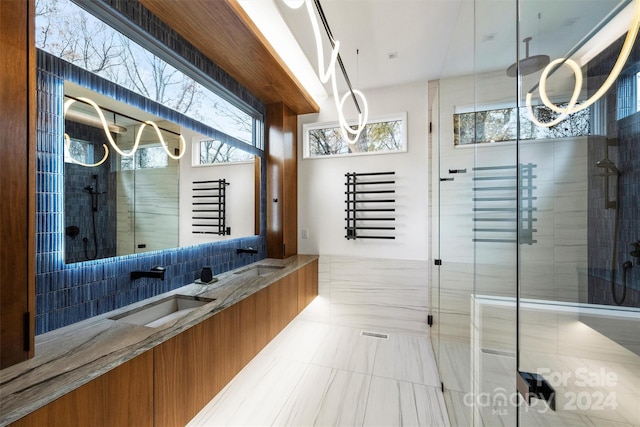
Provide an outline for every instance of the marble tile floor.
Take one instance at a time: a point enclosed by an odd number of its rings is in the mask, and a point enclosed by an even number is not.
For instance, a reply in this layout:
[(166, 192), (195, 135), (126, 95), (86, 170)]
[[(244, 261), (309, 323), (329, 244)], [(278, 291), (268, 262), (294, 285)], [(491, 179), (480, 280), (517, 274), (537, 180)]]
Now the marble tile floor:
[[(385, 339), (361, 335), (361, 329), (309, 320), (304, 311), (261, 352), (191, 421), (188, 426), (384, 426), (450, 426), (433, 353), (428, 335), (392, 333)], [(379, 330), (373, 332), (386, 333)]]

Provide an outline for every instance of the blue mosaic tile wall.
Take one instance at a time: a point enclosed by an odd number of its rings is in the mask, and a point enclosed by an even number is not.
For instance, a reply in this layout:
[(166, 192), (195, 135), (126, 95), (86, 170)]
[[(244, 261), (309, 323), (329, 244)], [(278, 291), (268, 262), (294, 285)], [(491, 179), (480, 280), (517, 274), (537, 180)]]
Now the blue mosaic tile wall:
[[(623, 262), (631, 260), (635, 264), (626, 274), (627, 293), (623, 306), (640, 307), (640, 267), (630, 255), (633, 243), (640, 240), (640, 112), (630, 111), (629, 101), (634, 101), (629, 84), (634, 79), (640, 62), (640, 49), (635, 45), (625, 70), (616, 85), (606, 93), (607, 138), (614, 142), (610, 147), (602, 138), (589, 138), (588, 221), (588, 302), (594, 304), (615, 305), (611, 292), (612, 257), (615, 257), (616, 272), (614, 285), (618, 299), (623, 295)], [(588, 67), (589, 87), (591, 93), (600, 86), (609, 73), (618, 56), (622, 42), (622, 38), (611, 46), (591, 62)], [(595, 163), (606, 157), (610, 158), (620, 172), (619, 180), (618, 209), (606, 209), (605, 186), (602, 168), (596, 168)], [(615, 179), (610, 179), (610, 201), (616, 197)], [(616, 214), (618, 218), (618, 230), (615, 234)], [(614, 255), (614, 233), (617, 245)], [(624, 74), (633, 75), (632, 79)]]
[[(266, 255), (266, 157), (262, 151), (152, 102), (42, 51), (37, 51), (37, 100), (38, 104), (37, 127), (36, 184), (36, 334), (41, 334), (115, 309), (191, 283), (197, 278), (202, 267), (209, 266), (217, 274), (263, 259)], [(261, 157), (261, 189), (260, 212), (261, 235), (201, 245), (65, 265), (64, 217), (63, 104), (63, 83), (66, 79), (71, 81), (202, 133), (243, 149)], [(147, 270), (156, 264), (167, 268), (164, 280), (146, 278), (130, 281), (130, 272), (134, 270)], [(236, 254), (236, 248), (256, 247), (258, 254)], [(251, 103), (261, 112), (265, 112), (265, 106), (253, 97)], [(252, 97), (243, 89), (241, 94), (243, 99)], [(201, 57), (200, 62), (207, 63), (208, 59)]]

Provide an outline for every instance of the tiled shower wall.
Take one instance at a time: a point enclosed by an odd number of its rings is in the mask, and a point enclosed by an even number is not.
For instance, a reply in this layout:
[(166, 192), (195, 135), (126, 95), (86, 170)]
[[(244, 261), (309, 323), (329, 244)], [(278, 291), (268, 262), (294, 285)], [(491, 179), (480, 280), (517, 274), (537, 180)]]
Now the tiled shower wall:
[[(640, 307), (640, 267), (630, 255), (634, 242), (640, 241), (640, 158), (640, 114), (628, 105), (630, 99), (636, 99), (630, 92), (636, 72), (640, 71), (640, 49), (635, 46), (617, 85), (608, 92), (606, 98), (606, 138), (595, 136), (589, 138), (589, 303), (615, 305), (611, 292), (611, 269), (614, 245), (615, 217), (618, 216), (617, 244), (615, 257), (616, 273), (616, 293), (619, 299), (623, 294), (622, 281), (622, 262), (632, 261), (634, 266), (628, 271), (626, 280), (627, 286), (624, 306)], [(598, 88), (609, 73), (618, 56), (622, 39), (607, 49), (588, 66), (589, 87)], [(612, 161), (620, 172), (619, 180), (618, 209), (605, 209), (605, 202), (603, 170), (594, 165), (606, 156)], [(610, 200), (616, 199), (615, 178), (610, 179)]]
[[(266, 253), (265, 233), (266, 225), (266, 158), (258, 148), (244, 147), (253, 154), (260, 155), (262, 163), (260, 213), (261, 235), (201, 245), (65, 265), (64, 248), (64, 224), (63, 97), (64, 81), (68, 80), (128, 103), (206, 135), (211, 134), (213, 130), (115, 85), (44, 52), (37, 51), (37, 89), (38, 111), (37, 119), (36, 190), (36, 334), (41, 334), (179, 287), (191, 283), (197, 278), (202, 267), (211, 266), (215, 275), (263, 259)], [(115, 2), (123, 5), (121, 12), (162, 42), (166, 39), (170, 48), (197, 66), (225, 89), (264, 114), (265, 106), (256, 98), (136, 2)], [(146, 270), (155, 265), (167, 267), (165, 280), (143, 278), (131, 282), (129, 273), (134, 270)], [(254, 247), (259, 251), (257, 255), (236, 254), (236, 248)], [(238, 141), (228, 140), (217, 132), (216, 138), (236, 146)]]
[(429, 302), (428, 279), (428, 261), (371, 258), (354, 256), (321, 255), (319, 259), (319, 284), (318, 297), (310, 307), (301, 314), (301, 318), (312, 321), (336, 324), (383, 333), (428, 334), (430, 330), (427, 321)]

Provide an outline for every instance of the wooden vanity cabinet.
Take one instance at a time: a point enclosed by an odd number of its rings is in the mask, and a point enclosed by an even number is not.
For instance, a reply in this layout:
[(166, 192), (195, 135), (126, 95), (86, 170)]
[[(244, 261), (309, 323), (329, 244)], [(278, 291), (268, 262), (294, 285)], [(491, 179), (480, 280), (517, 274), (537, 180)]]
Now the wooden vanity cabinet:
[(298, 312), (297, 307), (297, 302), (298, 298), (297, 291), (298, 282), (296, 273), (287, 276), (277, 281), (268, 288), (269, 320), (269, 340), (273, 339), (285, 327), (294, 319)]
[(153, 353), (148, 351), (123, 364), (15, 422), (10, 426), (15, 427), (43, 427), (93, 426), (98, 427), (124, 426), (149, 427), (153, 426)]
[(46, 426), (150, 426), (163, 427), (184, 426), (245, 366), (317, 295), (318, 262), (314, 261), (250, 296), (184, 331), (120, 366), (19, 420), (11, 425), (17, 427)]
[(203, 338), (204, 334), (199, 324), (154, 347), (151, 351), (153, 355), (153, 373), (154, 389), (153, 394), (154, 404), (152, 413), (155, 421), (154, 426), (184, 426), (203, 406), (200, 397), (203, 391), (202, 387), (203, 355), (204, 347)]
[(154, 403), (154, 411), (155, 425), (159, 427), (185, 426), (257, 353), (255, 296), (251, 296), (233, 305), (154, 348), (154, 378), (155, 382)]
[(294, 272), (276, 282), (154, 348), (155, 410), (154, 417), (156, 427), (182, 426), (189, 422), (246, 364), (298, 314), (298, 273)]

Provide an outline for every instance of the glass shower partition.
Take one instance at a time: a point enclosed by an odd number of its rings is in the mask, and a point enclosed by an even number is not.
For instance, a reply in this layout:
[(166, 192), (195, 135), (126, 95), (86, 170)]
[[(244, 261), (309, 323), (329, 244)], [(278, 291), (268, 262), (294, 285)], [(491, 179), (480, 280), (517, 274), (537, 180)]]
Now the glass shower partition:
[[(443, 72), (447, 77), (439, 81), (432, 117), (436, 137), (433, 142), (434, 258), (442, 261), (440, 266), (434, 266), (432, 302), (436, 316), (432, 337), (451, 425), (494, 425), (498, 421), (506, 425), (515, 425), (517, 417), (515, 408), (508, 408), (502, 403), (514, 388), (514, 372), (516, 368), (516, 317), (515, 304), (508, 308), (481, 304), (485, 300), (515, 301), (517, 270), (517, 145), (514, 137), (517, 124), (517, 80), (507, 76), (504, 69), (495, 69), (496, 57), (510, 64), (516, 56), (515, 3), (491, 0), (462, 1), (457, 25)], [(499, 32), (494, 26), (495, 22), (502, 22)], [(508, 46), (497, 54), (496, 46)]]
[[(458, 23), (433, 104), (432, 179), (432, 254), (439, 264), (432, 269), (432, 337), (451, 425), (502, 426), (557, 425), (640, 426), (640, 267), (638, 262), (640, 233), (640, 121), (639, 102), (640, 49), (634, 45), (609, 90), (598, 93), (624, 48), (626, 31), (639, 15), (640, 0), (580, 0), (528, 1), (462, 0)], [(599, 98), (578, 112), (571, 98), (574, 93), (581, 103), (596, 94)], [(542, 80), (542, 91), (548, 95), (547, 107), (540, 96), (541, 75), (549, 62), (549, 77)]]
[[(640, 238), (640, 227), (638, 138), (640, 133), (637, 97), (640, 54), (633, 30), (627, 40), (627, 29), (637, 27), (640, 2), (615, 0), (589, 1), (560, 1), (544, 6), (520, 0), (519, 39), (524, 38), (537, 28), (549, 28), (541, 37), (563, 41), (551, 52), (548, 78), (542, 71), (533, 74), (535, 81), (520, 77), (520, 128), (528, 128), (545, 137), (534, 141), (519, 140), (520, 163), (537, 163), (534, 194), (537, 220), (534, 245), (519, 245), (518, 351), (520, 379), (531, 374), (547, 391), (545, 398), (531, 397), (530, 402), (519, 406), (519, 426), (555, 425), (583, 425), (604, 426), (640, 424), (640, 299), (640, 269), (633, 266), (633, 243)], [(618, 77), (614, 65), (617, 61), (622, 66)], [(577, 104), (571, 99), (574, 93), (579, 95)]]

